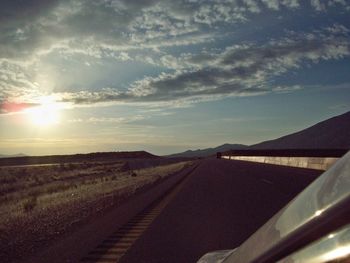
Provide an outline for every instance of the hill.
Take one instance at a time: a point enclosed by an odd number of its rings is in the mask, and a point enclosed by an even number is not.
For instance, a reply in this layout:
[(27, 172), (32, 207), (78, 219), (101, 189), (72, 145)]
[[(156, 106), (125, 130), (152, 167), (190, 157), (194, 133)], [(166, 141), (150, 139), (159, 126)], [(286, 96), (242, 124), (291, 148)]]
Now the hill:
[(250, 146), (250, 149), (350, 149), (350, 111), (346, 113), (323, 121), (301, 131), (272, 140), (266, 141)]
[(22, 153), (17, 153), (19, 154), (7, 155), (0, 154), (0, 158), (7, 158), (18, 157), (22, 157), (26, 156), (26, 155)]
[(166, 156), (169, 157), (205, 157), (209, 156), (214, 155), (218, 152), (222, 152), (234, 149), (239, 150), (247, 149), (249, 147), (248, 146), (240, 144), (224, 144), (214, 148), (210, 148), (194, 150), (190, 150), (183, 152), (170, 155)]
[(113, 161), (117, 159), (131, 159), (129, 158), (138, 159), (148, 159), (159, 158), (159, 156), (154, 155), (145, 151), (134, 151), (130, 152), (100, 152), (84, 154), (64, 155), (39, 156), (27, 156), (23, 157), (3, 158), (0, 159), (0, 165), (22, 165), (45, 164), (55, 163), (76, 162), (82, 162), (86, 161), (87, 162), (91, 161), (98, 162), (102, 162)]
[(226, 152), (232, 150), (245, 150), (249, 149), (256, 150), (286, 150), (291, 149), (308, 150), (327, 149), (325, 150), (340, 149), (350, 149), (350, 111), (343, 114), (323, 121), (301, 131), (288, 135), (272, 140), (262, 142), (254, 145), (248, 146), (240, 144), (226, 144), (213, 148), (201, 149), (192, 151), (190, 150), (183, 152), (170, 155), (168, 157), (205, 157), (214, 155), (218, 152)]

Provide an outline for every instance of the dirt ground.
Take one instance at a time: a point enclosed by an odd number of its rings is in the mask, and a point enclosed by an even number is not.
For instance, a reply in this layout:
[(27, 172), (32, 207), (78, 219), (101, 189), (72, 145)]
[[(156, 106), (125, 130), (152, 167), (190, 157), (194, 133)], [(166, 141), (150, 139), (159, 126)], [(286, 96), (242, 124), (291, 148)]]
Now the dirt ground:
[[(147, 161), (138, 160), (133, 163), (121, 160), (116, 162), (69, 163), (53, 165), (40, 165), (24, 167), (0, 167), (0, 250), (1, 262), (13, 262), (37, 250), (48, 241), (59, 237), (76, 228), (91, 217), (121, 203), (131, 196), (170, 175), (175, 173), (188, 166), (191, 162), (183, 162), (171, 163), (164, 161), (163, 165), (158, 161), (155, 167)], [(141, 169), (132, 169), (132, 167), (141, 167)]]

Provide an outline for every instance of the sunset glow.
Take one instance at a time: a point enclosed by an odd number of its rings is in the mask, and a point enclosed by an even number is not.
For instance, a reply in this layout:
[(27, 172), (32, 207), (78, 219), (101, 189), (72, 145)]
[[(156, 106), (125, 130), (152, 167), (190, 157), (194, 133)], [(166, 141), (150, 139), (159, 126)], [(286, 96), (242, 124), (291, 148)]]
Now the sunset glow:
[(60, 112), (59, 114), (60, 109), (58, 103), (55, 102), (52, 98), (48, 97), (44, 97), (40, 99), (40, 106), (30, 108), (25, 110), (25, 112), (31, 124), (42, 127), (46, 127), (58, 124), (60, 121)]

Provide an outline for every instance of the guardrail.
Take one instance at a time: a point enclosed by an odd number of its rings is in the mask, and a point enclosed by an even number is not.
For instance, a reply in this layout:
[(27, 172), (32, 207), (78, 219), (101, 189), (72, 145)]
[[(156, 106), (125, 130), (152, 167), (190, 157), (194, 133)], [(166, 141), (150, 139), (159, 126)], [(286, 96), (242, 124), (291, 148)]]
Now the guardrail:
[(287, 149), (285, 150), (234, 150), (222, 153), (217, 153), (217, 158), (246, 161), (270, 164), (294, 167), (314, 169), (321, 170), (326, 170), (330, 167), (341, 157), (348, 151), (344, 149), (324, 149), (320, 150), (300, 149)]
[[(204, 255), (197, 263), (239, 263), (296, 262), (349, 262), (349, 252), (350, 244), (349, 239), (350, 223), (350, 151), (346, 155), (339, 160), (334, 166), (324, 173), (314, 181), (244, 242), (240, 246), (230, 250), (213, 251)], [(222, 156), (218, 153), (218, 159)]]
[[(230, 255), (225, 260), (219, 262), (234, 263), (254, 263), (281, 262), (348, 262), (349, 241), (350, 203), (350, 151), (335, 164), (332, 168), (325, 172), (274, 216), (242, 244)], [(307, 247), (302, 256), (297, 260), (288, 261), (288, 256), (302, 249), (309, 245), (313, 246), (315, 240), (320, 240), (321, 244), (316, 242), (317, 250)], [(348, 235), (338, 240), (335, 236), (344, 233), (344, 228)], [(324, 238), (332, 241), (325, 245), (320, 238)], [(329, 244), (335, 244), (334, 248)], [(308, 258), (313, 260), (308, 261)]]

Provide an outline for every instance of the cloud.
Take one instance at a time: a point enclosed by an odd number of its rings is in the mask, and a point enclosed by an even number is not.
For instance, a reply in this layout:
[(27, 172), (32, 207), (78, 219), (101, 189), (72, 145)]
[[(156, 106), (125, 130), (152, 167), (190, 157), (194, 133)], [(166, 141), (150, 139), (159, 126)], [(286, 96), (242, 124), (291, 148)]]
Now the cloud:
[[(173, 73), (163, 73), (155, 77), (146, 77), (133, 83), (126, 91), (110, 88), (105, 88), (99, 91), (92, 91), (66, 92), (56, 94), (61, 101), (76, 104), (90, 104), (114, 102), (119, 103), (157, 103), (162, 102), (169, 105), (196, 101), (218, 99), (229, 96), (244, 96), (262, 94), (269, 92), (289, 92), (301, 88), (297, 86), (288, 87), (276, 86), (270, 84), (272, 77), (283, 74), (292, 69), (301, 67), (305, 62), (312, 63), (317, 63), (323, 60), (340, 59), (350, 54), (350, 45), (348, 31), (344, 26), (335, 25), (317, 32), (307, 33), (290, 33), (290, 36), (276, 40), (272, 40), (263, 45), (258, 45), (254, 43), (230, 46), (221, 52), (213, 53), (203, 52), (195, 55), (185, 54), (179, 57), (169, 56), (162, 56), (160, 62), (178, 69)], [(10, 76), (13, 81), (21, 80), (23, 76), (19, 73), (19, 77)]]
[(136, 116), (122, 117), (117, 117), (119, 118), (113, 117), (90, 117), (86, 119), (78, 118), (68, 120), (69, 123), (86, 123), (99, 124), (103, 123), (118, 124), (122, 124), (131, 123), (137, 121), (142, 120), (146, 118), (146, 116), (138, 115), (134, 115)]
[(327, 1), (315, 0), (310, 0), (310, 3), (313, 8), (318, 12), (325, 11), (329, 8), (336, 6), (340, 6), (345, 7), (345, 9), (349, 10), (350, 6), (350, 4), (343, 0), (331, 0)]
[[(224, 45), (218, 42), (226, 37), (225, 29), (252, 21), (255, 15), (268, 11), (293, 10), (307, 6), (313, 8), (317, 13), (335, 7), (348, 8), (349, 4), (342, 0), (317, 1), (278, 0), (204, 0), (200, 1), (184, 0), (178, 1), (142, 0), (107, 0), (103, 1), (81, 0), (56, 1), (52, 0), (29, 0), (27, 1), (0, 1), (0, 102), (35, 104), (38, 97), (54, 93), (61, 101), (77, 105), (105, 103), (155, 103), (176, 106), (203, 100), (218, 99), (227, 96), (246, 96), (293, 89), (282, 85), (272, 83), (272, 78), (285, 73), (294, 68), (302, 67), (304, 63), (317, 63), (322, 60), (339, 59), (349, 55), (349, 31), (345, 26), (338, 24), (319, 31), (306, 34), (292, 33), (286, 37), (260, 43), (247, 42), (235, 45), (227, 43), (233, 38), (225, 39)], [(126, 75), (135, 68), (135, 77), (119, 85), (119, 78), (113, 82), (109, 80), (99, 86), (95, 83), (103, 82), (105, 68), (111, 64), (115, 66), (115, 74)], [(203, 45), (214, 46), (219, 43), (221, 47), (204, 49)], [(153, 70), (144, 71), (142, 63), (147, 65)]]
[(130, 123), (141, 120), (145, 119), (147, 117), (140, 115), (134, 115), (136, 116), (122, 117), (117, 118), (111, 117), (113, 118), (99, 117), (91, 117), (86, 120), (84, 122), (97, 124), (100, 123), (112, 123), (121, 124)]
[(40, 104), (34, 103), (18, 103), (8, 102), (4, 102), (0, 104), (0, 114), (6, 114), (20, 112), (26, 109), (38, 106)]
[(261, 94), (269, 92), (289, 92), (301, 89), (299, 85), (291, 86), (271, 85), (271, 79), (275, 76), (281, 75), (293, 69), (302, 67), (306, 63), (318, 63), (323, 60), (340, 59), (350, 55), (350, 41), (346, 30), (338, 31), (339, 24), (317, 33), (296, 34), (277, 40), (270, 41), (264, 45), (251, 44), (235, 45), (226, 48), (223, 52), (209, 55), (205, 53), (194, 55), (186, 54), (177, 58), (167, 56), (160, 58), (162, 62), (179, 69), (173, 73), (163, 73), (156, 77), (146, 77), (133, 83), (127, 91), (122, 92), (118, 90), (111, 89), (100, 92), (93, 92), (68, 93), (63, 96), (65, 102), (72, 102), (76, 104), (84, 104), (105, 102), (134, 103), (149, 103), (162, 102), (166, 103), (207, 100), (211, 100), (229, 96), (245, 96)]
[(317, 11), (321, 11), (325, 10), (325, 5), (318, 0), (310, 0), (311, 4)]
[[(143, 1), (105, 0), (107, 1), (75, 0), (60, 1), (56, 0), (29, 0), (22, 2), (6, 0), (0, 2), (0, 57), (13, 58), (33, 56), (52, 49), (50, 47), (64, 43), (69, 49), (74, 47), (76, 42), (97, 47), (106, 46), (123, 48), (141, 48), (146, 45), (155, 46), (169, 45), (174, 38), (182, 37), (184, 42), (191, 43), (196, 43), (196, 38), (206, 30), (214, 32), (216, 27), (223, 23), (230, 24), (243, 23), (251, 19), (252, 15), (269, 9), (277, 11), (283, 7), (289, 9), (300, 8), (301, 4), (298, 0), (285, 0), (281, 1), (271, 0), (246, 0), (240, 1), (236, 0), (224, 1), (207, 0), (201, 1), (163, 1), (157, 0)], [(317, 12), (334, 7), (350, 7), (344, 0), (331, 0), (322, 2), (318, 0), (310, 0), (310, 4)]]
[(21, 103), (21, 101), (17, 101), (19, 99), (27, 103), (33, 103), (32, 99), (40, 95), (41, 94), (40, 89), (36, 86), (35, 82), (31, 81), (30, 75), (23, 66), (13, 63), (5, 61), (0, 61), (0, 103), (4, 103), (8, 102), (17, 103), (15, 102)]

